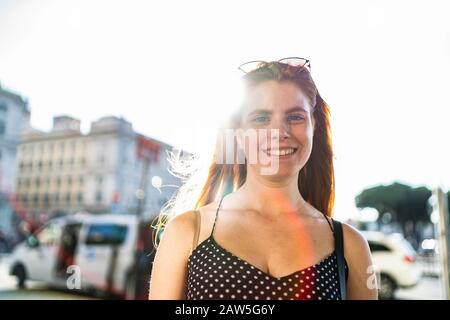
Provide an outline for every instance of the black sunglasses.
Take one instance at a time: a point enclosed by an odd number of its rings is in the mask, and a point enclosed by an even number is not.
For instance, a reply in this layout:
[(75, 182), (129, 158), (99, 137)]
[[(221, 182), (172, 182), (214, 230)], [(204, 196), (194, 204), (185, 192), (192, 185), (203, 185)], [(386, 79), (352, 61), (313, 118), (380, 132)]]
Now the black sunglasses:
[[(296, 57), (287, 57), (289, 58), (284, 58), (277, 61), (279, 63), (285, 64), (296, 67), (303, 67), (307, 68), (309, 72), (311, 71), (311, 67), (310, 60), (304, 58)], [(251, 61), (244, 63), (239, 66), (238, 69), (245, 73), (248, 73), (257, 69), (267, 66), (270, 62), (262, 61)]]

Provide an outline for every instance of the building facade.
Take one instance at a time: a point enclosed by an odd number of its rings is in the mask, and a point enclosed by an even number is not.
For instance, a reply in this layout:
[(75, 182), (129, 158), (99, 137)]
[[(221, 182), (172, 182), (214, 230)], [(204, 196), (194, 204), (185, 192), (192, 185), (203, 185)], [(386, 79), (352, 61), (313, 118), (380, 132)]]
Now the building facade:
[[(122, 118), (112, 117), (104, 117), (92, 123), (88, 134), (82, 134), (80, 130), (80, 121), (68, 116), (54, 117), (53, 128), (49, 133), (32, 130), (25, 132), (19, 148), (17, 165), (18, 171), (16, 192), (21, 202), (33, 217), (47, 218), (54, 215), (85, 211), (96, 213), (104, 213), (108, 212), (137, 214), (139, 210), (145, 218), (149, 218), (158, 214), (161, 207), (177, 189), (174, 187), (156, 189), (151, 182), (155, 177), (165, 185), (178, 186), (181, 181), (168, 172), (167, 152), (173, 148), (162, 142), (148, 138), (134, 131), (131, 124)], [(139, 208), (141, 188), (144, 188), (145, 200)]]
[[(16, 156), (22, 130), (29, 128), (30, 113), (27, 100), (20, 95), (4, 88), (0, 85), (0, 240), (13, 234), (17, 218), (13, 204), (11, 201), (14, 195), (15, 185), (17, 172), (16, 171)], [(2, 251), (1, 247), (5, 245), (0, 244), (0, 252)]]
[(16, 158), (17, 148), (20, 142), (21, 133), (25, 128), (29, 127), (30, 113), (27, 100), (17, 94), (2, 88), (0, 83), (0, 190), (12, 192), (15, 188), (16, 176)]

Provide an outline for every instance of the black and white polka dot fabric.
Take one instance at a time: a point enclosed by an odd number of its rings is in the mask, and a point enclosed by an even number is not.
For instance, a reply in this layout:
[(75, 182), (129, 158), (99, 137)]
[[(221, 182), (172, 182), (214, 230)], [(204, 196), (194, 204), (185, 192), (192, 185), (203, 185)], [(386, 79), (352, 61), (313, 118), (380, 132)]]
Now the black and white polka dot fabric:
[[(266, 300), (306, 300), (310, 299), (325, 300), (340, 300), (336, 253), (335, 251), (316, 264), (283, 277), (274, 277), (260, 270), (244, 260), (239, 258), (216, 242), (213, 236), (215, 222), (210, 236), (195, 248), (189, 258), (188, 267), (187, 300), (200, 299), (200, 300), (213, 299)], [(345, 263), (346, 276), (348, 277), (348, 267)]]

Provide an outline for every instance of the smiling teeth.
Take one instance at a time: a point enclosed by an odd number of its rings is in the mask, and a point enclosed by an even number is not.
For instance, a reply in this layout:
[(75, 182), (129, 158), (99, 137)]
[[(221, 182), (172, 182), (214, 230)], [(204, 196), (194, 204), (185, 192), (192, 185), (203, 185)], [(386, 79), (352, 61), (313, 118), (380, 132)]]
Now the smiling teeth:
[(289, 155), (295, 152), (295, 149), (293, 148), (286, 148), (288, 149), (276, 150), (266, 150), (266, 153), (269, 155), (278, 156), (282, 156)]

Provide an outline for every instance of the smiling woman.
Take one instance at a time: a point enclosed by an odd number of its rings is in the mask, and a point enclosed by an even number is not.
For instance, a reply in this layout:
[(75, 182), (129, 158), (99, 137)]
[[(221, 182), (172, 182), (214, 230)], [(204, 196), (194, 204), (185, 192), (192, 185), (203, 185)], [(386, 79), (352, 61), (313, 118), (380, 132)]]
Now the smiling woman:
[[(328, 106), (321, 97), (311, 77), (308, 59), (291, 58), (270, 62), (259, 62), (249, 70), (245, 64), (243, 80), (245, 92), (241, 107), (231, 120), (228, 128), (232, 135), (218, 139), (216, 151), (204, 182), (193, 175), (167, 206), (159, 226), (164, 228), (153, 265), (150, 287), (150, 299), (250, 299), (254, 300), (287, 299), (374, 299), (377, 295), (369, 247), (361, 234), (353, 228), (332, 219), (334, 200), (334, 169)], [(187, 197), (195, 197), (196, 203), (191, 209), (183, 213), (177, 212), (177, 204)], [(200, 193), (194, 196), (192, 185), (203, 183)]]

